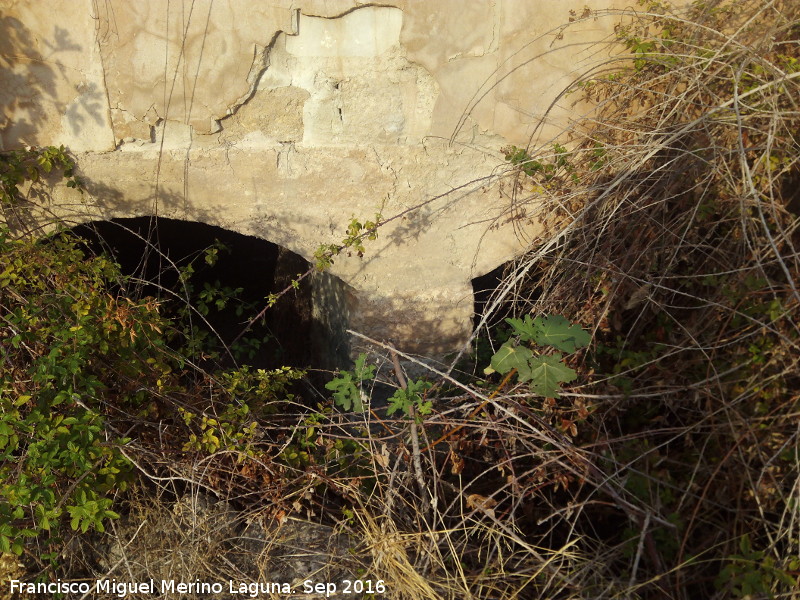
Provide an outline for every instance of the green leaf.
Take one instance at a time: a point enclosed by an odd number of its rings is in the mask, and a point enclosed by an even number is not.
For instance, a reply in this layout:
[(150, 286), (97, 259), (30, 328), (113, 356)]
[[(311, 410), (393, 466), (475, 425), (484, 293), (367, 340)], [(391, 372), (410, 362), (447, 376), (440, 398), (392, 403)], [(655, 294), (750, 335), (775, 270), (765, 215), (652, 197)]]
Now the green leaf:
[(424, 380), (421, 379), (417, 380), (410, 380), (407, 385), (406, 389), (397, 389), (394, 394), (390, 399), (390, 403), (387, 409), (387, 417), (399, 411), (408, 417), (411, 413), (411, 406), (416, 406), (418, 414), (423, 415), (429, 414), (432, 409), (432, 403), (428, 401), (423, 402), (421, 394), (430, 388), (432, 384)]
[(432, 401), (429, 400), (424, 402), (420, 401), (417, 404), (417, 414), (424, 416), (430, 414), (432, 411)]
[(500, 349), (494, 355), (491, 360), (491, 367), (497, 372), (504, 374), (509, 373), (513, 368), (517, 370), (520, 381), (526, 381), (530, 379), (531, 374), (529, 362), (533, 357), (532, 351), (524, 346), (516, 346), (510, 341), (502, 345)]
[(419, 397), (421, 393), (431, 388), (432, 384), (428, 381), (421, 379), (416, 380), (409, 380), (407, 386), (407, 390), (409, 397)]
[(358, 357), (355, 362), (354, 369), (354, 373), (357, 379), (362, 380), (370, 380), (374, 378), (375, 365), (366, 365), (367, 355), (362, 353)]
[(573, 381), (577, 376), (576, 372), (561, 362), (562, 355), (557, 354), (552, 356), (541, 356), (534, 358), (530, 361), (531, 379), (531, 385), (535, 393), (545, 397), (555, 398), (559, 398), (560, 387), (560, 383)]
[(390, 416), (399, 411), (408, 417), (408, 410), (411, 405), (405, 390), (399, 388), (389, 400), (389, 405), (386, 412), (387, 416)]
[(533, 322), (536, 332), (533, 339), (539, 345), (550, 345), (563, 352), (572, 353), (578, 348), (587, 346), (591, 339), (588, 333), (578, 325), (573, 325), (562, 316), (556, 315), (552, 316), (536, 317)]
[(333, 396), (336, 404), (346, 411), (364, 412), (363, 406), (359, 389), (354, 383), (351, 372), (343, 371), (335, 378), (325, 385), (326, 389), (333, 391)]
[(508, 318), (504, 320), (514, 328), (514, 334), (519, 336), (521, 341), (532, 341), (536, 339), (536, 336), (540, 334), (540, 330), (539, 328), (529, 314), (526, 314), (523, 319)]
[(740, 538), (740, 542), (739, 546), (742, 553), (745, 556), (749, 554), (751, 550), (751, 544), (750, 540), (749, 535), (745, 534)]

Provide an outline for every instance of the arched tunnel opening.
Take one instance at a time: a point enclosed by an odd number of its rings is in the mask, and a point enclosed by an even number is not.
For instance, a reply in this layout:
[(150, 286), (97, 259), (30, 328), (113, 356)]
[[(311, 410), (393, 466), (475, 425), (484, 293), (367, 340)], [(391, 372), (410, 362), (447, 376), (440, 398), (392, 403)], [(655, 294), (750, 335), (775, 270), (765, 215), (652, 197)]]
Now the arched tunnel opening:
[(503, 334), (502, 329), (506, 327), (505, 318), (518, 316), (530, 312), (533, 308), (542, 291), (535, 276), (528, 276), (523, 281), (507, 292), (501, 300), (496, 301), (507, 286), (511, 285), (510, 281), (516, 265), (513, 260), (502, 264), (488, 272), (472, 279), (473, 296), (474, 300), (473, 330), (477, 330), (478, 345), (489, 338), (494, 339), (498, 333), (502, 340)]
[[(482, 320), (501, 284), (508, 268), (508, 263), (504, 263), (485, 274), (472, 279), (472, 283), (474, 303), (473, 328), (479, 327)], [(496, 325), (497, 320), (493, 315), (489, 315), (490, 321), (487, 321), (487, 326), (491, 326)]]
[[(296, 282), (311, 266), (298, 254), (266, 240), (206, 224), (158, 217), (134, 217), (90, 222), (74, 227), (71, 232), (82, 239), (90, 252), (97, 254), (103, 252), (120, 265), (126, 286), (116, 292), (134, 299), (151, 296), (161, 301), (161, 312), (172, 319), (178, 332), (174, 335), (176, 350), (189, 354), (196, 363), (208, 370), (247, 364), (255, 368), (272, 369), (282, 366), (318, 369), (329, 369), (342, 366), (349, 354), (344, 332), (353, 297), (346, 284), (332, 275), (313, 273)], [(272, 297), (282, 294), (266, 311)]]

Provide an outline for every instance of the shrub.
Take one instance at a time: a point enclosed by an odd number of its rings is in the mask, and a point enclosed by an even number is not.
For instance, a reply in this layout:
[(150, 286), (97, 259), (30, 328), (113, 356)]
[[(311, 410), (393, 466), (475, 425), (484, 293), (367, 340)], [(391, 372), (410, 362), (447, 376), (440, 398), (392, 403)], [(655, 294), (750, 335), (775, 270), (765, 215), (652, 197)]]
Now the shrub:
[(106, 427), (103, 415), (109, 405), (136, 404), (138, 386), (148, 377), (171, 369), (163, 352), (162, 332), (166, 325), (153, 303), (111, 297), (106, 291), (107, 283), (120, 277), (116, 266), (103, 257), (87, 258), (71, 239), (61, 236), (46, 244), (12, 239), (6, 228), (0, 228), (0, 244), (0, 422), (0, 550), (22, 553), (22, 539), (47, 532), (56, 540), (64, 523), (84, 532), (90, 527), (103, 531), (103, 520), (117, 516), (110, 508), (114, 491), (124, 489), (131, 475), (131, 465), (119, 449), (125, 441), (120, 433)]
[[(800, 310), (798, 244), (798, 116), (795, 99), (800, 97), (797, 36), (800, 9), (795, 2), (694, 2), (688, 11), (678, 13), (663, 2), (646, 2), (646, 13), (628, 14), (616, 37), (628, 47), (630, 62), (608, 62), (576, 84), (594, 103), (592, 115), (571, 131), (566, 159), (580, 183), (547, 188), (543, 169), (550, 144), (508, 154), (520, 184), (514, 188), (516, 214), (535, 213), (529, 205), (545, 203), (547, 234), (519, 263), (506, 291), (535, 314), (559, 312), (572, 322), (594, 324), (593, 343), (569, 396), (556, 405), (557, 410), (576, 413), (591, 403), (593, 411), (561, 461), (567, 464), (580, 454), (583, 474), (569, 485), (569, 500), (539, 491), (536, 505), (551, 504), (553, 529), (586, 536), (587, 548), (601, 555), (583, 588), (614, 589), (613, 581), (641, 597), (712, 597), (716, 587), (742, 596), (777, 597), (795, 590), (798, 541), (793, 529), (798, 472), (796, 425)], [(595, 507), (571, 514), (564, 505), (581, 506), (599, 494), (608, 498), (614, 509)]]

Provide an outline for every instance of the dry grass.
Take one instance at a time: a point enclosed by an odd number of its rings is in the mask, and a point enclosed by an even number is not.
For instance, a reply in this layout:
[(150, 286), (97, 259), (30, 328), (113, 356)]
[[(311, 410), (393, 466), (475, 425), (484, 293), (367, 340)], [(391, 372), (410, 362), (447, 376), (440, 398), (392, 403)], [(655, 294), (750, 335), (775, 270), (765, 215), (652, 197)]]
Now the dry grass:
[[(528, 407), (551, 426), (533, 434), (506, 420), (507, 436), (535, 447), (551, 436), (549, 453), (531, 448), (531, 461), (547, 472), (538, 490), (515, 494), (511, 484), (500, 493), (535, 504), (535, 523), (551, 527), (528, 535), (572, 544), (583, 560), (559, 573), (570, 575), (537, 593), (550, 597), (627, 597), (660, 598), (792, 597), (798, 570), (798, 458), (797, 453), (798, 365), (800, 168), (798, 154), (800, 82), (800, 8), (789, 2), (707, 2), (680, 16), (653, 2), (649, 14), (636, 16), (618, 35), (637, 47), (636, 68), (611, 76), (602, 69), (577, 85), (595, 100), (596, 110), (566, 135), (567, 164), (551, 177), (515, 172), (514, 211), (545, 214), (552, 235), (518, 262), (495, 297), (494, 307), (511, 302), (515, 313), (562, 314), (594, 331), (594, 348), (576, 360), (587, 378), (557, 403), (545, 402), (518, 389), (497, 398), (505, 406)], [(533, 144), (527, 151), (533, 160), (553, 161), (553, 149)], [(511, 501), (509, 517), (521, 517), (524, 501)]]
[[(157, 449), (162, 431), (153, 425), (149, 446), (129, 449), (155, 486), (178, 483), (184, 490), (211, 489), (255, 518), (279, 523), (291, 514), (338, 527), (364, 570), (351, 576), (384, 582), (391, 599), (545, 598), (598, 599), (793, 598), (800, 567), (800, 457), (798, 453), (800, 318), (799, 270), (800, 133), (800, 6), (791, 2), (708, 2), (679, 15), (654, 2), (647, 13), (609, 13), (601, 16), (627, 22), (618, 35), (639, 49), (633, 69), (614, 59), (574, 86), (594, 100), (595, 110), (564, 135), (565, 160), (551, 176), (524, 174), (524, 164), (507, 172), (514, 219), (547, 218), (550, 233), (513, 266), (484, 314), (481, 344), (495, 344), (504, 312), (561, 314), (593, 331), (593, 346), (569, 359), (582, 378), (557, 400), (539, 398), (525, 385), (469, 377), (464, 363), (429, 372), (436, 385), (435, 409), (412, 442), (408, 422), (366, 414), (364, 423), (300, 407), (301, 414), (281, 414), (244, 453), (220, 452), (204, 458)], [(199, 572), (231, 548), (189, 540), (170, 542), (174, 552), (186, 545), (196, 548), (189, 571)], [(538, 161), (555, 161), (551, 144), (531, 144), (526, 153)], [(140, 516), (163, 524), (175, 516), (156, 504)], [(304, 463), (287, 462), (287, 449), (308, 452)], [(472, 367), (485, 368), (490, 354), (483, 353)]]
[[(426, 512), (411, 471), (413, 449), (410, 442), (397, 473), (382, 474), (353, 526), (376, 558), (374, 571), (394, 583), (392, 598), (793, 598), (800, 572), (800, 462), (797, 430), (800, 347), (799, 240), (800, 7), (790, 2), (707, 2), (681, 14), (653, 2), (646, 13), (608, 14), (627, 23), (617, 34), (634, 48), (635, 67), (621, 71), (619, 60), (608, 64), (574, 86), (593, 98), (596, 109), (564, 135), (565, 161), (553, 172), (524, 173), (524, 162), (509, 174), (514, 216), (546, 219), (550, 233), (511, 268), (484, 316), (484, 324), (501, 322), (503, 309), (518, 314), (561, 314), (593, 331), (593, 347), (571, 359), (583, 380), (556, 401), (536, 397), (523, 385), (466, 381), (453, 369), (430, 373), (441, 384), (436, 415), (428, 419), (422, 459), (432, 509)], [(556, 164), (558, 153), (549, 142), (527, 148), (531, 160)], [(488, 326), (480, 335), (491, 342), (499, 333)], [(389, 546), (398, 559), (386, 560)], [(437, 445), (441, 432), (453, 432)]]

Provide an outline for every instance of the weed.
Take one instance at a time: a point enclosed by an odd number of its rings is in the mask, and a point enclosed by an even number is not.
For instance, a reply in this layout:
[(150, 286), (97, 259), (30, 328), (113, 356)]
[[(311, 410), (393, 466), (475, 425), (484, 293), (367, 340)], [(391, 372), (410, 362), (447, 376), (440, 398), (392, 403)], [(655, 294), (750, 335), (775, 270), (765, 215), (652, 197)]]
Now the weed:
[(375, 365), (366, 365), (367, 356), (361, 353), (355, 362), (354, 371), (341, 371), (324, 387), (332, 391), (336, 404), (346, 411), (364, 412), (364, 407), (362, 399), (365, 395), (362, 387), (364, 382), (372, 380), (375, 375)]
[(565, 365), (561, 353), (535, 355), (531, 349), (520, 343), (530, 342), (540, 346), (547, 346), (570, 353), (589, 344), (590, 338), (586, 331), (559, 316), (549, 316), (532, 318), (526, 314), (523, 319), (506, 319), (507, 323), (512, 326), (516, 338), (503, 344), (491, 359), (491, 366), (484, 370), (486, 375), (496, 372), (503, 374), (515, 371), (520, 382), (530, 382), (531, 387), (536, 394), (546, 397), (559, 398), (560, 384), (572, 381), (577, 377), (576, 371)]

